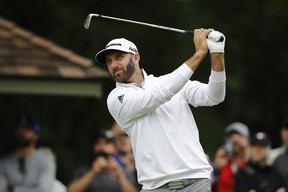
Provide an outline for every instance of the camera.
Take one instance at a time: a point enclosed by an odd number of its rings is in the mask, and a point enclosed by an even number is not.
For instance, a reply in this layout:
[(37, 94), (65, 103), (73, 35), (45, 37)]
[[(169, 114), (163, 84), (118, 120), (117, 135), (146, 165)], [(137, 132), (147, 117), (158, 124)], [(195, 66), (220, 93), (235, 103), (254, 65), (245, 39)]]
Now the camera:
[(225, 151), (228, 155), (234, 155), (237, 151), (235, 149), (234, 142), (232, 140), (228, 139), (225, 143), (224, 147)]
[(105, 157), (103, 158), (108, 159), (111, 155), (103, 151), (101, 151), (94, 154), (94, 159), (98, 158), (99, 157)]

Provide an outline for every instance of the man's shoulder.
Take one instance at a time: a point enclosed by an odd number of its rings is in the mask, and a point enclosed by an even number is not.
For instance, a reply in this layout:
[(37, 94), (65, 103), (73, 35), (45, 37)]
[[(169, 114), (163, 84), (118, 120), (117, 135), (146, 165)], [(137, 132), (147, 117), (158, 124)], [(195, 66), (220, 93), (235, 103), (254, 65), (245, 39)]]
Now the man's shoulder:
[(112, 100), (110, 99), (114, 100), (116, 98), (121, 97), (126, 94), (129, 93), (133, 93), (131, 92), (137, 91), (137, 89), (136, 85), (126, 84), (122, 83), (120, 84), (113, 89), (109, 94), (107, 98), (107, 100)]
[(53, 160), (55, 161), (56, 159), (55, 155), (51, 148), (47, 147), (39, 147), (36, 151), (35, 155), (39, 157), (39, 158), (43, 158)]
[(285, 163), (286, 165), (287, 161), (286, 161), (288, 158), (288, 153), (283, 153), (279, 155), (278, 154), (278, 158), (277, 156), (273, 164)]
[(107, 101), (112, 100), (110, 99), (114, 100), (115, 98), (124, 94), (129, 91), (127, 89), (129, 88), (124, 88), (120, 87), (122, 88), (118, 87), (115, 87), (109, 94), (107, 98)]
[(16, 154), (13, 152), (10, 153), (5, 155), (0, 158), (0, 163), (7, 162), (11, 161), (11, 160), (16, 158)]
[(8, 154), (7, 154), (4, 156), (0, 158), (0, 169), (3, 169), (4, 167), (4, 169), (15, 165), (16, 159), (15, 161), (16, 157), (15, 153), (10, 153)]

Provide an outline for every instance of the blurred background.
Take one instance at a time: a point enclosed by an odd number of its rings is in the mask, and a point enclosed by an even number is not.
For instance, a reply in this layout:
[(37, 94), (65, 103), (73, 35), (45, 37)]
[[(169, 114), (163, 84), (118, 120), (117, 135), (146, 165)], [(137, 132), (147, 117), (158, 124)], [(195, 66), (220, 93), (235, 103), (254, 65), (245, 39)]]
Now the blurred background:
[[(216, 150), (223, 142), (225, 127), (231, 122), (240, 121), (248, 125), (252, 133), (265, 130), (272, 138), (274, 148), (280, 145), (279, 135), (280, 123), (288, 114), (288, 80), (287, 76), (288, 66), (288, 38), (287, 34), (288, 18), (287, 14), (288, 0), (267, 0), (259, 1), (237, 0), (219, 0), (215, 1), (201, 0), (158, 0), (134, 1), (128, 0), (116, 1), (108, 0), (104, 1), (94, 0), (79, 1), (73, 0), (28, 0), (0, 0), (1, 33), (0, 40), (0, 86), (0, 157), (12, 149), (11, 133), (14, 117), (20, 114), (30, 114), (39, 119), (41, 127), (41, 144), (50, 147), (56, 154), (58, 167), (57, 176), (64, 184), (68, 183), (76, 166), (86, 161), (90, 150), (91, 135), (98, 129), (108, 129), (114, 124), (106, 106), (106, 97), (114, 86), (114, 82), (107, 74), (105, 66), (101, 66), (94, 61), (95, 54), (113, 38), (124, 37), (134, 42), (141, 53), (141, 65), (148, 74), (152, 72), (156, 76), (171, 72), (194, 53), (193, 36), (117, 21), (96, 18), (94, 17), (88, 30), (83, 27), (86, 16), (90, 13), (95, 13), (189, 30), (197, 28), (213, 28), (222, 32), (227, 36), (226, 47), (227, 94), (224, 103), (212, 108), (192, 108), (200, 133), (200, 139), (207, 154), (213, 159)], [(210, 70), (210, 61), (208, 56), (201, 64), (192, 78), (204, 82), (208, 81)]]

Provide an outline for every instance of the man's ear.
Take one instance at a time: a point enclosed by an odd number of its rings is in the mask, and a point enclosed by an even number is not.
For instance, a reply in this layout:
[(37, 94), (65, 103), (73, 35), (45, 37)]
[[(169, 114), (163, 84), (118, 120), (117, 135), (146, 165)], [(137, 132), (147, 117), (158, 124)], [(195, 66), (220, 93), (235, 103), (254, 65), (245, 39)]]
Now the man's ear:
[(139, 64), (140, 59), (140, 55), (139, 54), (135, 54), (133, 57), (135, 62)]

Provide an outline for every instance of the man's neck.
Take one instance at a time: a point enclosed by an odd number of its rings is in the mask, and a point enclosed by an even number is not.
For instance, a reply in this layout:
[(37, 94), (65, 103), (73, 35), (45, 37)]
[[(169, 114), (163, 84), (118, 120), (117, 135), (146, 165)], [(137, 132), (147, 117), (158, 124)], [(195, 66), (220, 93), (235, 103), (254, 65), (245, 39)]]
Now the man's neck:
[(16, 148), (16, 152), (20, 157), (24, 157), (32, 155), (36, 150), (35, 146), (27, 146), (29, 147), (21, 148)]
[(144, 79), (144, 75), (141, 69), (139, 68), (138, 67), (135, 71), (135, 72), (129, 80), (129, 83), (134, 83), (138, 85), (141, 85), (143, 83)]

